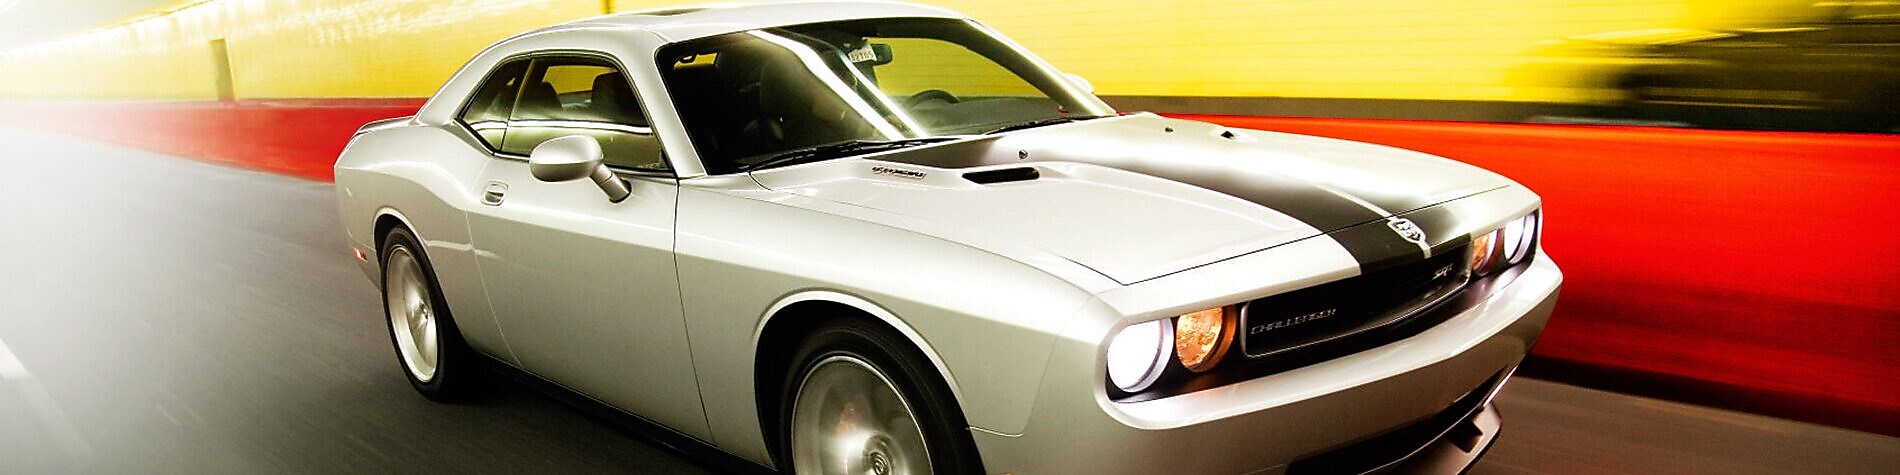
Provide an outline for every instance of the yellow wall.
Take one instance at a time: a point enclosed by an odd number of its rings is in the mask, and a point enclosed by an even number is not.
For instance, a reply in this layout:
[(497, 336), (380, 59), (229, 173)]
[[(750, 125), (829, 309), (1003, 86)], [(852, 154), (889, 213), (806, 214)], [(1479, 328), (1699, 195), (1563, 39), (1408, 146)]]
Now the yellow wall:
[(241, 98), (331, 97), (424, 97), (475, 52), (496, 40), (530, 28), (602, 13), (600, 2), (529, 0), (462, 0), (425, 2), (405, 0), (305, 0), (299, 1), (213, 0), (165, 15), (0, 55), (0, 66), (14, 88), (26, 85), (28, 89), (6, 91), (23, 95), (176, 99), (215, 99), (215, 67), (209, 41), (224, 37), (228, 48), (235, 93)]
[[(1003, 31), (1065, 70), (1089, 77), (1103, 95), (1242, 96), (1480, 100), (1571, 100), (1578, 94), (1515, 75), (1550, 41), (1572, 35), (1644, 28), (1738, 25), (1783, 15), (1801, 0), (1204, 0), (1200, 1), (944, 0), (934, 2), (968, 13)], [(157, 99), (210, 99), (218, 96), (211, 40), (226, 39), (236, 96), (242, 98), (426, 97), (476, 51), (502, 37), (539, 26), (600, 14), (682, 2), (623, 0), (210, 0), (161, 15), (0, 54), (0, 76), (8, 79), (4, 96)]]

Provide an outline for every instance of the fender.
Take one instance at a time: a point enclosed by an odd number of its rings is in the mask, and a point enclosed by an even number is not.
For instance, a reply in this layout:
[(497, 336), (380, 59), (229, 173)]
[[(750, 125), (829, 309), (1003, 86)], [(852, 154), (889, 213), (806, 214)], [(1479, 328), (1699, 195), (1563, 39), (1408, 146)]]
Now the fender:
[(871, 315), (891, 327), (922, 352), (950, 390), (952, 397), (961, 408), (965, 406), (959, 386), (936, 350), (910, 326), (891, 312), (876, 304), (853, 295), (831, 290), (814, 290), (796, 291), (781, 298), (766, 310), (755, 327), (751, 340), (754, 368), (757, 364), (756, 356), (762, 342), (763, 330), (784, 309), (794, 304), (811, 301), (820, 301), (850, 306)]
[(370, 273), (372, 281), (380, 288), (382, 284), (380, 255), (382, 251), (381, 242), (382, 236), (375, 236), (376, 223), (380, 222), (384, 217), (391, 217), (397, 220), (399, 224), (410, 232), (424, 248), (425, 252), (429, 242), (422, 232), (417, 229), (409, 218), (400, 211), (390, 206), (383, 206), (376, 211), (370, 221), (368, 228), (371, 235), (366, 237), (367, 243), (373, 248), (368, 250), (372, 257), (366, 261), (366, 270)]

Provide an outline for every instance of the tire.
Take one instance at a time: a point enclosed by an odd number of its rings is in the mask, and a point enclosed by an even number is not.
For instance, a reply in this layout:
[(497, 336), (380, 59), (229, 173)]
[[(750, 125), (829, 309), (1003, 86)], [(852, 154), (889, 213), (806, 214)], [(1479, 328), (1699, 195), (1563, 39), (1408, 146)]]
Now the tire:
[(409, 230), (397, 226), (386, 235), (380, 255), (383, 271), (382, 285), (386, 326), (400, 366), (408, 382), (425, 397), (440, 402), (458, 401), (468, 396), (476, 378), (475, 356), (462, 339), (443, 297), (425, 252)]
[(795, 349), (783, 388), (779, 415), (780, 467), (797, 474), (863, 473), (888, 474), (940, 473), (945, 474), (982, 473), (982, 465), (964, 417), (948, 388), (920, 352), (892, 331), (859, 320), (841, 319), (822, 324)]

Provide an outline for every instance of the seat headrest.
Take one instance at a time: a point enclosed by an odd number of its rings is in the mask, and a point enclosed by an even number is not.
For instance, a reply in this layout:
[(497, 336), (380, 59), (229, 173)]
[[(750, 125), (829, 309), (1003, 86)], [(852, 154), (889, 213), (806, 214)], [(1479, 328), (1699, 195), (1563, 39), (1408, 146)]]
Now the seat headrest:
[(770, 114), (789, 115), (812, 114), (813, 102), (811, 95), (822, 87), (822, 83), (800, 64), (776, 61), (764, 65), (760, 70), (759, 93), (760, 109)]
[(537, 82), (527, 86), (523, 93), (515, 115), (522, 118), (547, 119), (558, 118), (562, 107), (557, 93), (554, 87), (546, 82)]
[(604, 120), (616, 123), (638, 126), (646, 126), (646, 120), (637, 97), (623, 73), (614, 72), (599, 75), (594, 79), (591, 97), (591, 109)]

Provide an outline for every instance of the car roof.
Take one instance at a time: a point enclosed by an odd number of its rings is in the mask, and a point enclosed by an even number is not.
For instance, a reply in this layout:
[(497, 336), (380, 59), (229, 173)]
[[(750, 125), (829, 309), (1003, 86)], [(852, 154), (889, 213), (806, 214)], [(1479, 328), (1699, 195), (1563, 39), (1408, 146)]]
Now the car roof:
[(763, 28), (830, 21), (871, 18), (912, 17), (967, 18), (963, 15), (946, 9), (908, 3), (876, 1), (799, 1), (762, 3), (727, 3), (680, 6), (620, 13), (584, 19), (537, 30), (528, 34), (571, 29), (600, 28), (625, 28), (649, 31), (671, 42)]

